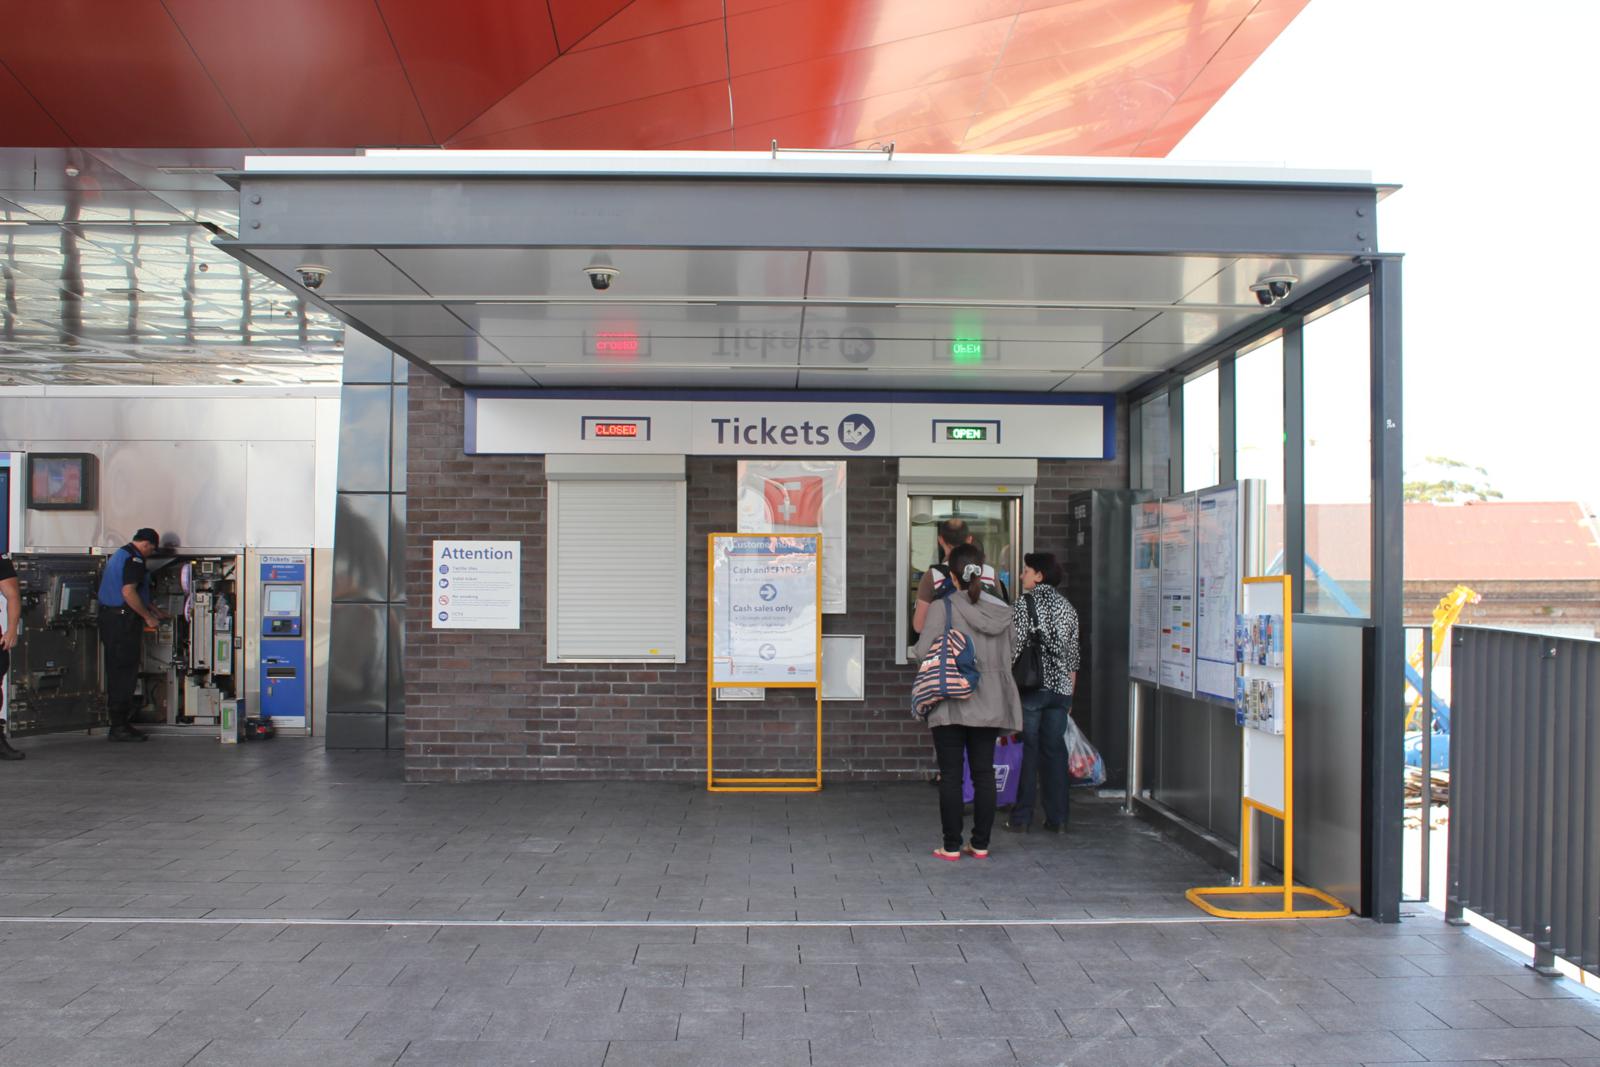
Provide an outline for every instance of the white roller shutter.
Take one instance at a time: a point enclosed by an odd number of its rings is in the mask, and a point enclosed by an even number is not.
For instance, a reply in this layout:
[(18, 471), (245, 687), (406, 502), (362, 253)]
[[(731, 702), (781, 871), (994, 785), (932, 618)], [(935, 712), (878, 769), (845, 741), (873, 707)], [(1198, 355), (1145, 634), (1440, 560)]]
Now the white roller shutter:
[(680, 479), (636, 481), (559, 478), (549, 482), (548, 658), (552, 661), (684, 661), (686, 640), (686, 483)]

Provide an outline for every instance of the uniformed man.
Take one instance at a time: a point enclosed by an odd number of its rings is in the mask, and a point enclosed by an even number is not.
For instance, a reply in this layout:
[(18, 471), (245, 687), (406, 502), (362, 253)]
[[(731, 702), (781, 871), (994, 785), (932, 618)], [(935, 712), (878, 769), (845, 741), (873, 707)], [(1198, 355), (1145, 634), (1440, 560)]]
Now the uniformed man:
[(142, 528), (110, 557), (104, 569), (98, 595), (99, 606), (98, 621), (103, 650), (110, 727), (109, 740), (116, 742), (144, 742), (148, 736), (130, 724), (142, 645), (142, 632), (145, 627), (155, 628), (166, 615), (152, 604), (150, 579), (146, 569), (146, 559), (159, 545), (159, 535), (152, 528)]
[[(9, 669), (10, 651), (17, 645), (20, 635), (21, 594), (19, 577), (9, 556), (0, 552), (0, 597), (4, 602), (4, 625), (0, 635), (0, 682), (4, 682)], [(7, 736), (4, 689), (0, 687), (0, 760), (22, 760), (26, 755), (12, 747)]]

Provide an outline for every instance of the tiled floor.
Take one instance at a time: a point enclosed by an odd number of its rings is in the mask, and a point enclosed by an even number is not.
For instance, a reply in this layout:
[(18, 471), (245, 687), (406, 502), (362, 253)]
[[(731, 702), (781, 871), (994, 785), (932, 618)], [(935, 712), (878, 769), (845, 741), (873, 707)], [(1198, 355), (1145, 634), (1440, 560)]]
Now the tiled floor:
[(831, 787), (814, 797), (711, 796), (691, 785), (566, 784), (406, 787), (391, 756), (336, 752), (289, 740), (226, 750), (202, 739), (168, 737), (137, 747), (80, 738), (23, 741), (31, 759), (0, 769), (0, 1064), (568, 1064), (601, 1065), (1290, 1064), (1492, 1060), (1600, 1067), (1600, 1005), (1572, 983), (1538, 978), (1470, 933), (1422, 916), (1388, 928), (1356, 920), (1276, 924), (1197, 922), (1181, 891), (1216, 873), (1106, 804), (1081, 804), (1069, 837), (1002, 838), (988, 863), (934, 861), (935, 798), (927, 786)]

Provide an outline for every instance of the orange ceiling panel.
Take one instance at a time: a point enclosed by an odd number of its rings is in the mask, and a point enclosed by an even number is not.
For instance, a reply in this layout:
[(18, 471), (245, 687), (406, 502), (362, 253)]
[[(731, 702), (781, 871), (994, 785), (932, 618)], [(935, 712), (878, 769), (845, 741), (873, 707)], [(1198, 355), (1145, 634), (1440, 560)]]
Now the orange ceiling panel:
[(849, 147), (893, 140), (901, 151), (1159, 155), (1171, 150), (1309, 0), (546, 0), (91, 0), (0, 0), (0, 146), (347, 148), (375, 145), (522, 148), (676, 148)]

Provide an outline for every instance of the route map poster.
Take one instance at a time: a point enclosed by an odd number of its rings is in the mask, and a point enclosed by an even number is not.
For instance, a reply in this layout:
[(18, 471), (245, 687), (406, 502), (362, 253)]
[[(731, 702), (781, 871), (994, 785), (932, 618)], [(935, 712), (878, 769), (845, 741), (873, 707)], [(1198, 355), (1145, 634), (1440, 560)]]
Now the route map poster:
[(782, 686), (816, 686), (819, 678), (818, 543), (816, 536), (757, 535), (712, 537), (712, 684)]
[(1195, 537), (1196, 497), (1190, 494), (1162, 501), (1162, 529), (1160, 553), (1161, 638), (1161, 671), (1160, 684), (1164, 687), (1190, 694), (1194, 692), (1195, 640), (1196, 542)]
[(1130, 618), (1130, 675), (1136, 680), (1156, 685), (1160, 679), (1161, 590), (1160, 579), (1161, 506), (1158, 501), (1132, 504)]
[(1197, 527), (1196, 694), (1232, 705), (1236, 698), (1237, 657), (1236, 642), (1239, 609), (1240, 569), (1239, 490), (1231, 487), (1200, 494), (1197, 503)]

